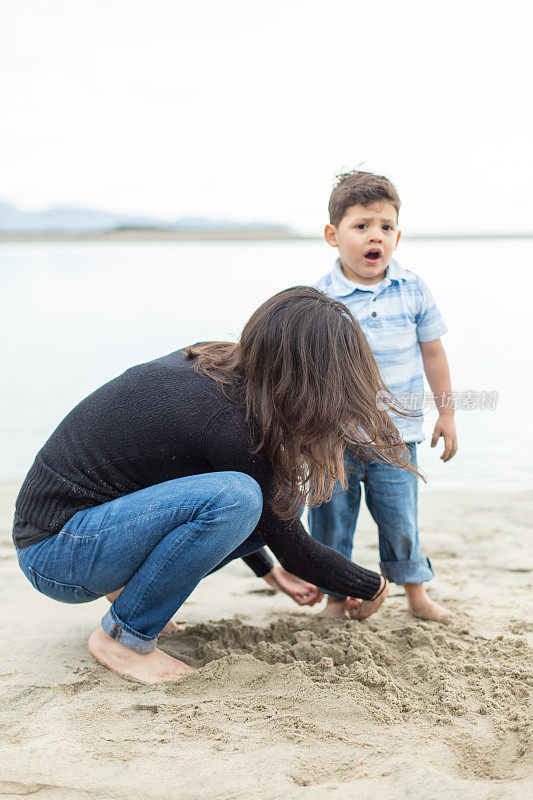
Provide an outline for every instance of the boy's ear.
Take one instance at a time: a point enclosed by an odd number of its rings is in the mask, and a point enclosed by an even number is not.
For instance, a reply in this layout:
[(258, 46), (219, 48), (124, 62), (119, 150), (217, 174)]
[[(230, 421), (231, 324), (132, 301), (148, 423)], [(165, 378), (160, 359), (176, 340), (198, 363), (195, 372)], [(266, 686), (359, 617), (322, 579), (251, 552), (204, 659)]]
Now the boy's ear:
[(397, 233), (397, 238), (395, 246), (394, 250), (397, 247), (401, 237), (401, 230), (398, 230)]
[(324, 233), (325, 239), (328, 244), (333, 247), (337, 247), (338, 245), (337, 241), (336, 228), (334, 225), (328, 224), (325, 227)]

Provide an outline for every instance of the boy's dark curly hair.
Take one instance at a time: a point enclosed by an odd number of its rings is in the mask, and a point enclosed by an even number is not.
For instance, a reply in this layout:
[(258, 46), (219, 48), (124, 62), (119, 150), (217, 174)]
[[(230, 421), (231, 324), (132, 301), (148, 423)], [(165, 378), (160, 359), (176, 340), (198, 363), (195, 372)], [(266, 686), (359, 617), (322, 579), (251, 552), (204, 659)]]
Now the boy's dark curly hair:
[(357, 170), (353, 170), (336, 176), (336, 182), (330, 197), (328, 208), (329, 212), (330, 224), (337, 226), (341, 221), (349, 207), (356, 205), (368, 206), (376, 202), (391, 202), (398, 215), (400, 207), (400, 199), (397, 189), (389, 179), (383, 176), (368, 172)]

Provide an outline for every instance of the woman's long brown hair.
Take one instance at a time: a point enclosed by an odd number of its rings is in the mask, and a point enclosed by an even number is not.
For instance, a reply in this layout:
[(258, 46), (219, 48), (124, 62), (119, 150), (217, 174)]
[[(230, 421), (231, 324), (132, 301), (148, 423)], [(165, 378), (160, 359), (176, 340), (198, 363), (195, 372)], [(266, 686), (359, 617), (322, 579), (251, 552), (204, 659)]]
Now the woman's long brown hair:
[[(331, 499), (336, 480), (347, 488), (343, 454), (347, 447), (387, 463), (421, 475), (409, 462), (409, 454), (388, 413), (378, 407), (377, 393), (386, 391), (370, 348), (358, 324), (346, 306), (311, 287), (297, 286), (279, 292), (260, 306), (245, 325), (239, 343), (209, 342), (187, 348), (187, 356), (196, 357), (195, 370), (215, 380), (229, 399), (245, 405), (247, 418), (256, 440), (253, 454), (263, 448), (273, 468), (278, 488), (273, 503), (274, 510), (283, 520), (295, 517), (305, 502), (314, 506)], [(393, 406), (396, 413), (406, 414)]]

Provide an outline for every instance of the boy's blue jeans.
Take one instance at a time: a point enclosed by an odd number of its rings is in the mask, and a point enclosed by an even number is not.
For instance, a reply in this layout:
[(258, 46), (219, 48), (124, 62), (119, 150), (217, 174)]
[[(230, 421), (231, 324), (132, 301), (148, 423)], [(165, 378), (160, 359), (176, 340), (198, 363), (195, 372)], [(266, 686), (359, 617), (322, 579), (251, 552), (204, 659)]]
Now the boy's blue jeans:
[(149, 487), (98, 506), (85, 509), (75, 514), (58, 533), (17, 551), (19, 565), (34, 587), (49, 597), (67, 603), (89, 602), (124, 587), (101, 621), (105, 632), (131, 649), (144, 653), (153, 650), (159, 633), (204, 576), (231, 560), (252, 553), (264, 544), (258, 535), (251, 536), (260, 518), (263, 501), (260, 486), (247, 474), (227, 471), (184, 477)]
[[(419, 542), (417, 517), (418, 493), (418, 478), (410, 472), (375, 461), (366, 461), (346, 450), (345, 463), (348, 486), (346, 491), (337, 483), (331, 501), (314, 508), (309, 508), (309, 526), (312, 537), (351, 558), (354, 536), (361, 499), (361, 483), (364, 484), (366, 505), (378, 526), (381, 571), (384, 576), (396, 584), (413, 583), (418, 584), (431, 580), (434, 576), (429, 559), (422, 555)], [(416, 443), (407, 443), (412, 463), (416, 465)], [(340, 595), (331, 595), (339, 599)]]

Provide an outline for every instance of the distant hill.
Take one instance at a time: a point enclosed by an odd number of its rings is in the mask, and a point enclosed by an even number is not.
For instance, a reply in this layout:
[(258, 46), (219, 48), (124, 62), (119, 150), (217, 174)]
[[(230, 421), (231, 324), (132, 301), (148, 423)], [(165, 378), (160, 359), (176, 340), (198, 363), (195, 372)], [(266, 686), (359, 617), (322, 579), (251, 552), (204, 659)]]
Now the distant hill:
[(248, 230), (280, 231), (288, 234), (292, 232), (289, 227), (266, 223), (240, 223), (223, 219), (211, 219), (200, 217), (185, 217), (174, 220), (164, 220), (142, 216), (134, 216), (80, 208), (60, 207), (34, 212), (24, 212), (5, 202), (0, 202), (0, 233), (102, 233), (115, 230), (132, 229), (141, 229), (179, 231), (239, 231), (244, 232)]

